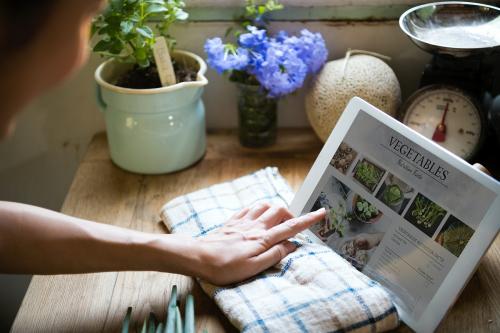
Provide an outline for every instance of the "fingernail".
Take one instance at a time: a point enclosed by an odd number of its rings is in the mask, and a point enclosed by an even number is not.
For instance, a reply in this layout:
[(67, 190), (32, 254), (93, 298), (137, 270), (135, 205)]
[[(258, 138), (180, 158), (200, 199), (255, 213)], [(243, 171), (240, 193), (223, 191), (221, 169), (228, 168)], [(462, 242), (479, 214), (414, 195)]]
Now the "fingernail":
[(321, 208), (313, 212), (314, 214), (318, 214), (318, 215), (320, 214), (324, 214), (326, 211), (324, 207)]

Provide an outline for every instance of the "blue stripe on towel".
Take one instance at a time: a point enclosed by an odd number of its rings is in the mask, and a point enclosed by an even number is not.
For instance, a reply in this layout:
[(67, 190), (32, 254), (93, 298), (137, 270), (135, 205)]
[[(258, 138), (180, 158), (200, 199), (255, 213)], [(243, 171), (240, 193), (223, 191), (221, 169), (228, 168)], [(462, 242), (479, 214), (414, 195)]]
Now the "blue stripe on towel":
[[(360, 304), (364, 311), (367, 318), (368, 323), (371, 325), (371, 332), (376, 332), (375, 319), (374, 321), (373, 315), (369, 308), (364, 300), (354, 288), (353, 293), (353, 294), (357, 302)], [(337, 274), (339, 280), (348, 288), (349, 284), (341, 275)], [(329, 266), (321, 257), (320, 257), (318, 257), (318, 261), (324, 265), (328, 270)]]
[[(350, 287), (340, 291), (334, 293), (325, 297), (315, 299), (309, 302), (304, 303), (294, 306), (292, 306), (283, 311), (275, 313), (274, 315), (266, 317), (260, 320), (266, 322), (280, 318), (285, 317), (297, 312), (302, 311), (311, 306), (321, 302), (333, 301), (347, 294), (355, 292), (364, 291), (372, 288), (376, 285), (369, 284), (367, 287), (363, 288), (355, 289)], [(257, 320), (246, 325), (242, 328), (241, 332), (244, 332), (256, 326), (261, 326)], [(368, 321), (367, 319), (362, 322)]]
[[(332, 332), (333, 333), (340, 333), (352, 331), (368, 325), (371, 324), (370, 320), (368, 319), (356, 323), (344, 328), (343, 329)], [(379, 321), (395, 313), (397, 313), (396, 307), (392, 307), (380, 315), (373, 318), (374, 320)]]
[[(267, 279), (263, 279), (263, 281), (268, 287), (271, 291), (273, 295), (275, 295), (279, 296), (282, 302), (285, 306), (286, 308), (290, 308), (290, 304), (287, 299), (282, 292), (280, 292), (272, 282), (273, 281), (269, 278), (265, 278)], [(302, 333), (307, 333), (309, 332), (298, 314), (294, 314), (293, 313), (292, 318), (299, 328)]]
[(202, 232), (204, 231), (204, 227), (200, 220), (199, 215), (194, 209), (194, 208), (187, 194), (186, 196), (185, 194), (184, 199), (186, 204), (188, 208), (192, 213), (192, 218), (194, 219), (196, 224), (200, 230), (200, 232)]
[[(220, 197), (228, 196), (232, 196), (236, 194), (238, 194), (253, 187), (261, 186), (265, 186), (265, 183), (259, 181), (250, 185), (241, 188), (234, 191), (235, 192), (228, 193), (224, 193), (217, 195)], [(169, 204), (168, 209), (173, 209), (183, 205), (186, 202), (182, 201), (177, 201)], [(195, 199), (197, 200), (192, 200), (193, 203), (199, 201), (205, 200), (210, 198), (210, 196), (206, 196), (208, 197), (202, 197)], [(224, 185), (231, 184), (231, 182), (228, 182), (219, 184), (217, 185)], [(205, 189), (209, 189), (212, 187), (209, 187)]]
[(264, 321), (260, 316), (255, 308), (241, 290), (242, 289), (238, 287), (234, 289), (241, 297), (243, 300), (245, 304), (254, 315), (257, 321), (253, 322), (257, 324), (256, 325), (260, 326), (263, 331), (268, 333), (270, 332)]
[[(170, 231), (173, 232), (177, 230), (181, 226), (186, 224), (192, 220), (198, 221), (197, 224), (200, 229), (199, 218), (202, 214), (213, 211), (222, 210), (226, 210), (236, 212), (244, 208), (240, 206), (238, 207), (230, 207), (210, 208), (197, 212), (192, 209), (192, 205), (190, 201), (189, 206), (191, 213), (187, 218), (175, 224), (170, 227)], [(248, 206), (251, 206), (256, 203), (260, 201), (267, 200), (272, 200), (281, 196), (277, 195), (273, 196), (266, 196), (258, 198), (248, 203)], [(205, 230), (203, 228), (202, 232)], [(205, 198), (205, 200), (207, 199), (209, 198)]]

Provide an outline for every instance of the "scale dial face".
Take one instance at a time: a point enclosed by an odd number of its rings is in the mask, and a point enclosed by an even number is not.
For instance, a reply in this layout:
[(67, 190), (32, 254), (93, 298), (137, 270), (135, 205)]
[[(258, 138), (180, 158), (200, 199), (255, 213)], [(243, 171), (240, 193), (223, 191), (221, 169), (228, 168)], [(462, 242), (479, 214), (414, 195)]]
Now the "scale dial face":
[(483, 127), (482, 119), (480, 111), (473, 100), (464, 92), (455, 88), (439, 86), (430, 86), (417, 91), (410, 97), (406, 107), (403, 123), (452, 152), (464, 159), (471, 158), (478, 148), (480, 144), (482, 135)]

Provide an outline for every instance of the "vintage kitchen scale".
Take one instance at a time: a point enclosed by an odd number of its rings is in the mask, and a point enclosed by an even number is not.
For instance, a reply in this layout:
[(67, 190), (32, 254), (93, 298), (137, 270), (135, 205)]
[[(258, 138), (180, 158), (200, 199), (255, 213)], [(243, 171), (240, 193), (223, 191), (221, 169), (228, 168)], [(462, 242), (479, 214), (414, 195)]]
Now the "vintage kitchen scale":
[[(500, 9), (493, 6), (466, 2), (437, 2), (414, 7), (403, 14), (400, 19), (400, 27), (420, 49), (432, 54), (432, 59), (423, 72), (419, 89), (411, 95), (401, 108), (400, 120), (407, 125), (461, 157), (469, 161), (480, 161), (487, 164), (492, 159), (491, 154), (500, 154), (498, 138), (500, 135), (500, 103), (492, 103), (493, 97), (500, 92), (495, 91), (495, 81), (500, 81), (499, 73), (500, 63)], [(499, 157), (494, 157), (496, 165)]]

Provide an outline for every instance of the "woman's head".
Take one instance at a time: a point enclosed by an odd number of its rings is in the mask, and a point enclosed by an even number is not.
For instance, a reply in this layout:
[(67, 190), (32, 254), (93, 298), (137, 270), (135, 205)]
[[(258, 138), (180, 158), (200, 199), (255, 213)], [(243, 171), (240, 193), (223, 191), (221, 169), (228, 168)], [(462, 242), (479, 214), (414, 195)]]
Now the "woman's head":
[(7, 135), (12, 131), (16, 114), (33, 99), (67, 77), (84, 64), (88, 54), (87, 48), (91, 22), (92, 18), (103, 4), (103, 0), (68, 1), (64, 0), (0, 0), (0, 104), (0, 138)]

